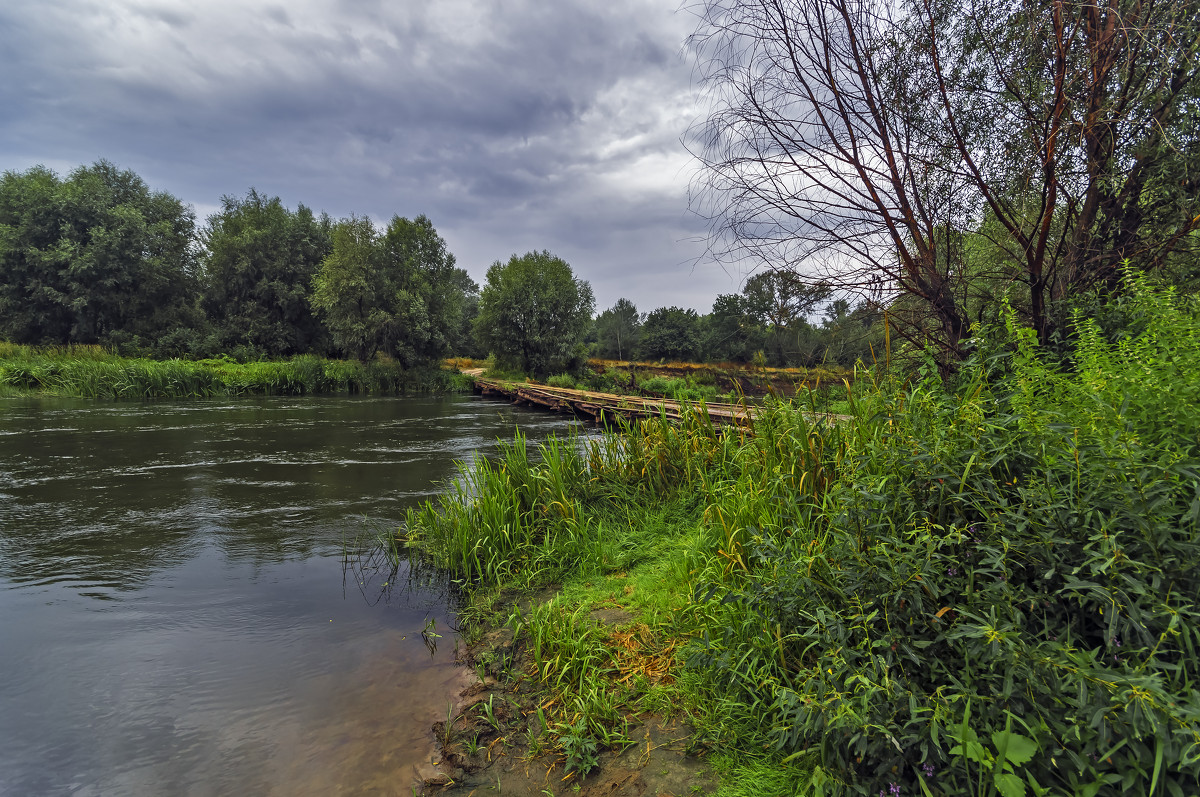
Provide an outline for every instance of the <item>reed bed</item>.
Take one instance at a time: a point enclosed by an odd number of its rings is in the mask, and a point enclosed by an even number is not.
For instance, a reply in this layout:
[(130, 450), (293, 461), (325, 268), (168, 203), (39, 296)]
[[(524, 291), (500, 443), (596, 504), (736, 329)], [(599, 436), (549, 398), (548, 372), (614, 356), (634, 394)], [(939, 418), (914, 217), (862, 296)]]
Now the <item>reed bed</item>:
[[(535, 450), (519, 438), (495, 461), (464, 465), (455, 490), (409, 515), (405, 529), (410, 554), (445, 566), (489, 608), (499, 590), (529, 591), (561, 584), (561, 595), (551, 607), (509, 617), (532, 658), (529, 672), (551, 694), (546, 743), (578, 748), (582, 732), (599, 744), (618, 745), (624, 737), (612, 712), (673, 708), (692, 720), (697, 746), (721, 751), (728, 771), (759, 780), (755, 790), (731, 782), (728, 793), (962, 795), (1189, 795), (1200, 793), (1200, 385), (1200, 305), (1129, 275), (1127, 298), (1114, 312), (1128, 321), (1123, 335), (1078, 318), (1073, 359), (1064, 363), (1038, 351), (1030, 333), (1013, 324), (979, 334), (980, 352), (946, 383), (933, 368), (903, 383), (860, 379), (847, 399), (853, 417), (845, 423), (814, 422), (797, 404), (769, 400), (751, 429), (716, 429), (697, 405), (677, 423), (649, 419), (597, 440), (558, 440)], [(620, 606), (675, 660), (668, 679), (615, 677), (623, 645), (589, 620), (592, 606)]]
[(10, 395), (23, 393), (128, 400), (254, 395), (389, 394), (470, 389), (470, 385), (459, 375), (431, 368), (406, 370), (393, 363), (328, 360), (306, 354), (286, 360), (240, 363), (228, 359), (186, 360), (153, 360), (121, 357), (94, 346), (39, 348), (0, 343), (0, 388)]

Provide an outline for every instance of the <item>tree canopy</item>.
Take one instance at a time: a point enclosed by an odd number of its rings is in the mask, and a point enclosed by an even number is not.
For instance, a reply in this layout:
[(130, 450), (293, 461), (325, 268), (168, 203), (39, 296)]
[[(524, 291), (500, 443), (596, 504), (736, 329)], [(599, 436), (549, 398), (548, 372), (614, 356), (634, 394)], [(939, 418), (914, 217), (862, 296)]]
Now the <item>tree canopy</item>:
[(273, 356), (288, 355), (325, 348), (324, 333), (311, 308), (309, 300), (313, 275), (330, 250), (330, 220), (325, 216), (317, 217), (301, 203), (294, 212), (284, 206), (279, 197), (268, 197), (251, 188), (245, 198), (222, 197), (222, 210), (210, 217), (201, 235), (205, 251), (203, 307), (214, 328), (209, 349), (225, 352), (240, 346), (257, 353)]
[(595, 329), (597, 337), (596, 351), (600, 357), (626, 359), (632, 356), (638, 345), (642, 323), (642, 318), (633, 302), (625, 298), (620, 298), (613, 306), (600, 314), (595, 321)]
[(189, 207), (168, 193), (151, 191), (139, 176), (102, 160), (91, 166), (77, 168), (64, 180), (45, 167), (35, 167), (23, 173), (7, 172), (0, 179), (0, 336), (19, 343), (139, 343), (172, 336), (196, 320), (191, 306), (196, 283), (196, 264), (193, 246), (194, 215)]
[(639, 350), (641, 358), (651, 360), (661, 360), (690, 361), (700, 357), (702, 344), (700, 320), (698, 315), (694, 310), (675, 307), (662, 307), (649, 313), (643, 325)]
[(479, 313), (475, 323), (476, 333), (482, 344), (493, 353), (501, 364), (540, 376), (568, 369), (582, 353), (578, 350), (594, 308), (594, 298), (589, 282), (576, 278), (568, 263), (546, 251), (515, 255), (506, 263), (496, 262), (489, 268), (480, 297)]
[(900, 4), (879, 0), (706, 0), (701, 6), (702, 25), (692, 40), (715, 110), (696, 131), (697, 152), (706, 166), (695, 194), (713, 224), (715, 253), (750, 258), (886, 302), (902, 294), (914, 299), (891, 319), (913, 341), (936, 343), (947, 358), (962, 357), (973, 321), (995, 317), (1006, 295), (1045, 344), (1061, 329), (1065, 300), (1092, 287), (1118, 290), (1117, 265), (1126, 259), (1150, 269), (1196, 245), (1200, 223), (1200, 157), (1196, 108), (1200, 98), (1200, 14), (1182, 0), (1053, 0), (1043, 3), (937, 0)]
[(313, 304), (328, 325), (337, 346), (349, 355), (365, 361), (381, 350), (407, 367), (443, 357), (459, 333), (466, 294), (476, 288), (466, 272), (455, 267), (455, 260), (427, 217), (422, 215), (413, 220), (395, 216), (381, 235), (368, 218), (353, 217), (334, 225), (332, 249), (314, 278)]

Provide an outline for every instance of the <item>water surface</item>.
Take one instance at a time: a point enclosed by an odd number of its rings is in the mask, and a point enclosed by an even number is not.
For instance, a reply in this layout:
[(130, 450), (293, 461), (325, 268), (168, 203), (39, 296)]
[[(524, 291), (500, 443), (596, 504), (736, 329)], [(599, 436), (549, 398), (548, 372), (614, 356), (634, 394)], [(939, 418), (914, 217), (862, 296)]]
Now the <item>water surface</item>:
[[(51, 399), (0, 400), (0, 795), (409, 794), (412, 782), (434, 761), (430, 725), (446, 711), (446, 701), (472, 676), (453, 664), (452, 600), (434, 580), (415, 587), (407, 571), (358, 574), (343, 569), (343, 550), (371, 527), (394, 528), (406, 508), (430, 496), (453, 472), (453, 461), (487, 454), (519, 424), (532, 441), (568, 427), (567, 420), (471, 398), (282, 398), (124, 404)], [(432, 653), (419, 633), (431, 619), (442, 636)]]

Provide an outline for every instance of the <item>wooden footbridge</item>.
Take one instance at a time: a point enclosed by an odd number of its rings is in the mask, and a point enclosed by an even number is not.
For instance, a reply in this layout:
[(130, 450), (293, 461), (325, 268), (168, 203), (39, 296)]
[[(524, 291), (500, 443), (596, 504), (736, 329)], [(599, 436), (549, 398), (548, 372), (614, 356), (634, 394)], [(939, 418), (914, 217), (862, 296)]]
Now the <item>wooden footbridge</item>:
[[(519, 405), (533, 406), (561, 412), (570, 412), (579, 417), (599, 423), (613, 422), (619, 417), (634, 418), (664, 417), (675, 420), (680, 419), (684, 403), (673, 400), (594, 392), (532, 384), (486, 379), (478, 375), (469, 374), (475, 379), (476, 391), (487, 397), (503, 398)], [(755, 410), (752, 406), (724, 403), (705, 403), (708, 414), (714, 423), (746, 425), (752, 418)]]

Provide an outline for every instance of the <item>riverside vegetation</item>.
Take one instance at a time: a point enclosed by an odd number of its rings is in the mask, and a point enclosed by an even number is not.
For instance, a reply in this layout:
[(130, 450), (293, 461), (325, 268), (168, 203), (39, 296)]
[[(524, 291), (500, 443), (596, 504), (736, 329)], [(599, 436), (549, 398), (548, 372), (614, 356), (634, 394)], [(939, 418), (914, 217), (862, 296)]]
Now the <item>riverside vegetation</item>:
[(52, 395), (120, 399), (189, 398), (248, 395), (290, 395), (344, 393), (377, 393), (386, 394), (443, 390), (470, 391), (470, 380), (458, 374), (431, 367), (405, 369), (390, 361), (329, 360), (308, 354), (275, 361), (238, 362), (227, 357), (199, 360), (157, 360), (123, 357), (94, 344), (39, 348), (0, 342), (0, 396), (33, 393)]
[[(534, 452), (519, 436), (496, 460), (466, 464), (443, 497), (410, 512), (403, 533), (409, 554), (452, 571), (472, 598), (462, 616), (469, 640), (506, 623), (528, 665), (514, 670), (546, 693), (530, 710), (527, 750), (558, 749), (569, 769), (586, 774), (602, 750), (630, 743), (630, 723), (645, 713), (681, 712), (695, 729), (693, 743), (726, 772), (725, 794), (975, 795), (1193, 795), (1200, 789), (1200, 440), (1200, 305), (1130, 274), (1125, 295), (1095, 319), (1074, 318), (1074, 353), (1064, 362), (1039, 349), (1034, 332), (1013, 322), (976, 333), (977, 349), (947, 381), (933, 362), (909, 381), (863, 375), (851, 390), (852, 419), (834, 424), (809, 420), (802, 402), (771, 401), (751, 429), (715, 428), (697, 406), (678, 424), (649, 420), (594, 440), (552, 440)], [(597, 625), (591, 611), (618, 606), (633, 619), (614, 628)], [(556, 597), (521, 610), (513, 595), (539, 593), (557, 587)]]

